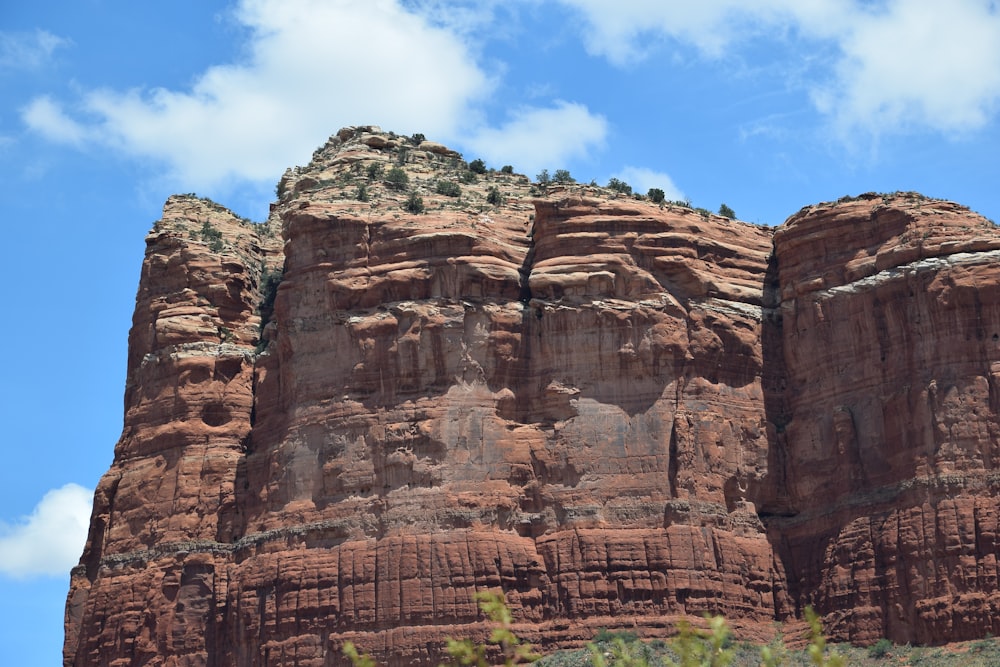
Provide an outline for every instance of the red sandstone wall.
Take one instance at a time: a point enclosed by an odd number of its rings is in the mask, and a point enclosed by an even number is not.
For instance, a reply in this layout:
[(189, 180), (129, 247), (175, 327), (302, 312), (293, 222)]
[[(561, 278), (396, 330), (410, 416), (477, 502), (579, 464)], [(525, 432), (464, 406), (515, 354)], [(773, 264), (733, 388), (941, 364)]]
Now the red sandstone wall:
[[(1000, 241), (990, 223), (955, 205), (904, 194), (805, 208), (775, 232), (678, 207), (618, 198), (598, 188), (571, 186), (532, 194), (524, 177), (495, 174), (465, 186), (460, 200), (434, 195), (437, 179), (455, 179), (464, 165), (435, 143), (408, 150), (405, 167), (428, 210), (416, 216), (401, 208), (406, 194), (371, 181), (371, 203), (351, 196), (370, 163), (398, 161), (401, 140), (363, 128), (343, 132), (315, 154), (312, 165), (285, 174), (275, 215), (282, 227), (284, 275), (264, 342), (258, 349), (261, 266), (276, 267), (281, 240), (200, 199), (172, 197), (149, 238), (130, 342), (125, 426), (112, 467), (97, 490), (90, 540), (73, 578), (67, 609), (66, 665), (332, 665), (348, 638), (389, 664), (436, 664), (444, 636), (486, 632), (471, 595), (480, 589), (503, 588), (523, 635), (549, 649), (584, 642), (600, 627), (627, 627), (662, 636), (681, 615), (724, 612), (747, 638), (770, 638), (773, 621), (793, 619), (805, 604), (815, 604), (841, 639), (934, 642), (997, 633), (996, 395), (993, 365), (1000, 350), (995, 261)], [(224, 249), (214, 252), (199, 235), (205, 221), (221, 231)], [(487, 187), (499, 188), (505, 205), (487, 204)]]

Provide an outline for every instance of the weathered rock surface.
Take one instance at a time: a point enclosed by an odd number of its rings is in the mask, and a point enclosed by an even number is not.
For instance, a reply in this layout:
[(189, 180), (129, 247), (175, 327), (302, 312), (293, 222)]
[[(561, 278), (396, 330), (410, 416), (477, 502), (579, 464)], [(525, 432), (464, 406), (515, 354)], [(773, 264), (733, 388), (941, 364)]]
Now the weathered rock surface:
[(820, 206), (801, 211), (775, 232), (786, 381), (782, 414), (773, 420), (780, 431), (772, 445), (784, 466), (780, 488), (782, 513), (797, 515), (770, 521), (772, 536), (785, 544), (782, 556), (794, 597), (817, 606), (836, 635), (864, 642), (887, 636), (898, 642), (940, 642), (976, 638), (1000, 630), (1000, 592), (997, 588), (1000, 372), (1000, 237), (990, 222), (954, 204), (907, 195), (869, 195), (852, 202)]
[[(67, 609), (66, 665), (341, 665), (340, 646), (349, 639), (390, 665), (437, 664), (444, 636), (481, 636), (488, 630), (471, 597), (478, 590), (503, 589), (523, 636), (547, 648), (579, 644), (601, 627), (628, 627), (647, 635), (665, 634), (678, 616), (722, 612), (748, 638), (770, 638), (774, 626), (814, 603), (839, 638), (932, 642), (997, 633), (997, 441), (1000, 236), (989, 222), (955, 205), (911, 195), (875, 196), (804, 209), (775, 231), (672, 205), (656, 205), (580, 184), (538, 189), (516, 174), (471, 175), (458, 155), (438, 143), (409, 141), (366, 127), (343, 129), (303, 167), (285, 173), (270, 223), (251, 227), (210, 202), (172, 197), (149, 239), (130, 342), (125, 428), (112, 467), (98, 487), (89, 543), (73, 578)], [(269, 301), (266, 276), (283, 262), (284, 274), (260, 341), (258, 304)], [(407, 172), (406, 188), (383, 180), (394, 165)], [(424, 214), (407, 212), (410, 191), (423, 197)]]
[(174, 196), (165, 204), (163, 217), (149, 234), (130, 337), (123, 434), (115, 449), (115, 461), (96, 489), (90, 534), (80, 566), (73, 571), (66, 619), (66, 662), (74, 664), (160, 664), (172, 655), (205, 655), (211, 646), (205, 636), (206, 608), (212, 604), (204, 595), (213, 589), (215, 562), (212, 545), (230, 539), (225, 522), (237, 503), (236, 474), (251, 427), (255, 347), (258, 336), (258, 285), (264, 272), (280, 267), (280, 243), (275, 222), (255, 226), (214, 203), (191, 196)]

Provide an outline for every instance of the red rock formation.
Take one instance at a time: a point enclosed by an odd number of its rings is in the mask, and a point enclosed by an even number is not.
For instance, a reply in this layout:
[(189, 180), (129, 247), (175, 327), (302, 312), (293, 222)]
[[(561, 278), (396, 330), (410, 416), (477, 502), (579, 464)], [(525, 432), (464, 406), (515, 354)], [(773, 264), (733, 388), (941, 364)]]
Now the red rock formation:
[(1000, 239), (992, 223), (955, 204), (908, 195), (866, 195), (855, 201), (809, 208), (790, 218), (775, 234), (786, 381), (784, 414), (779, 421), (786, 512), (797, 515), (771, 522), (772, 534), (788, 546), (783, 559), (796, 598), (817, 605), (838, 637), (867, 642), (886, 636), (898, 642), (940, 642), (975, 638), (1000, 630), (997, 559), (1000, 378)]
[(254, 225), (213, 203), (190, 196), (174, 196), (166, 202), (163, 217), (149, 234), (130, 337), (123, 434), (115, 449), (115, 461), (96, 489), (90, 534), (80, 566), (73, 570), (66, 617), (65, 662), (80, 665), (162, 664), (164, 660), (206, 655), (213, 647), (206, 632), (217, 563), (224, 570), (230, 548), (216, 545), (230, 540), (224, 521), (237, 502), (236, 473), (250, 429), (253, 403), (253, 373), (259, 318), (255, 313), (262, 270), (275, 267), (280, 247), (275, 224)]
[[(284, 239), (284, 274), (262, 342), (257, 341), (263, 269), (278, 262), (277, 240), (200, 200), (173, 197), (150, 237), (131, 338), (125, 427), (112, 468), (98, 487), (90, 540), (73, 578), (67, 612), (66, 665), (340, 665), (340, 646), (349, 639), (390, 665), (435, 664), (446, 635), (483, 636), (487, 628), (471, 597), (478, 590), (503, 588), (521, 634), (549, 649), (585, 641), (600, 627), (629, 627), (648, 635), (665, 634), (679, 615), (724, 612), (746, 637), (765, 638), (810, 601), (825, 613), (839, 637), (931, 641), (992, 631), (990, 611), (997, 604), (993, 360), (1000, 323), (988, 259), (1000, 242), (988, 223), (950, 204), (902, 196), (804, 209), (776, 232), (681, 207), (625, 199), (600, 188), (572, 185), (537, 192), (521, 175), (486, 174), (472, 184), (458, 155), (437, 144), (412, 145), (371, 128), (347, 128), (316, 153), (310, 166), (285, 173), (275, 211)], [(409, 176), (408, 188), (397, 190), (381, 178), (398, 163)], [(423, 197), (425, 214), (407, 212), (409, 190)], [(440, 181), (460, 182), (461, 198), (448, 196)]]

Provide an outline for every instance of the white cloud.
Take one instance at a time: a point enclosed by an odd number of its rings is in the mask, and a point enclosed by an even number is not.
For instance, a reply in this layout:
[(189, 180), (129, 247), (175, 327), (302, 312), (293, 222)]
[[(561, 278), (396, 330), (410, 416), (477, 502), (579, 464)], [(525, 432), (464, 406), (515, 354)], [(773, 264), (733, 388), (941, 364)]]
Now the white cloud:
[(622, 0), (612, 3), (601, 0), (559, 0), (583, 14), (587, 28), (584, 41), (590, 53), (606, 57), (616, 64), (623, 65), (648, 56), (664, 38), (695, 46), (703, 55), (715, 58), (724, 56), (730, 44), (763, 35), (773, 36), (776, 28), (797, 28), (813, 34), (827, 34), (845, 21), (844, 2), (840, 0), (756, 0), (752, 3), (745, 0), (703, 0), (697, 3), (686, 0)]
[(593, 113), (584, 105), (559, 100), (553, 107), (528, 107), (515, 110), (507, 123), (498, 128), (481, 128), (464, 142), (475, 154), (484, 158), (491, 164), (510, 164), (531, 177), (543, 168), (552, 170), (566, 167), (570, 160), (587, 157), (589, 153), (603, 145), (608, 131), (608, 122), (603, 116)]
[(663, 190), (667, 200), (685, 200), (684, 194), (676, 185), (668, 174), (642, 167), (626, 166), (613, 176), (633, 187), (633, 192), (640, 194), (646, 194), (650, 188), (658, 188)]
[(475, 40), (484, 29), (493, 34), (503, 30), (507, 22), (506, 18), (498, 18), (498, 10), (513, 11), (513, 5), (503, 0), (404, 0), (407, 6), (413, 7), (415, 11), (433, 24), (443, 27), (453, 32)]
[(78, 146), (82, 144), (89, 134), (88, 129), (64, 113), (60, 106), (53, 101), (49, 96), (41, 96), (34, 99), (21, 110), (22, 119), (29, 128), (54, 141)]
[(82, 115), (74, 120), (46, 97), (35, 100), (22, 115), (29, 126), (55, 142), (76, 143), (83, 137), (137, 157), (165, 161), (178, 185), (202, 189), (241, 180), (273, 182), (287, 166), (305, 162), (315, 148), (342, 125), (371, 123), (407, 133), (419, 131), (443, 141), (457, 137), (462, 128), (476, 124), (472, 104), (490, 90), (490, 78), (475, 65), (467, 44), (455, 34), (402, 7), (397, 0), (372, 0), (362, 3), (345, 0), (241, 0), (235, 16), (251, 32), (246, 61), (208, 68), (188, 90), (101, 90), (86, 92), (81, 103)]
[(925, 129), (947, 132), (964, 131), (981, 127), (995, 115), (1000, 97), (1000, 17), (990, 0), (823, 0), (706, 0), (696, 3), (679, 0), (620, 0), (612, 4), (599, 0), (559, 0), (582, 13), (585, 27), (584, 40), (589, 51), (621, 66), (649, 56), (664, 41), (690, 46), (707, 58), (722, 59), (753, 40), (789, 40), (805, 56), (814, 54), (818, 45), (832, 46), (832, 60), (816, 59), (811, 84), (802, 84), (789, 65), (788, 75), (793, 84), (811, 86), (808, 91), (816, 108), (829, 117), (843, 137), (860, 128), (870, 134)]
[(876, 134), (886, 130), (903, 130), (924, 126), (948, 132), (961, 132), (983, 126), (996, 111), (1000, 93), (1000, 18), (988, 3), (975, 0), (954, 0), (946, 4), (929, 0), (895, 0), (881, 13), (863, 16), (841, 42), (844, 57), (837, 66), (835, 79), (813, 91), (817, 107), (833, 116), (841, 131), (860, 129)]
[(69, 45), (70, 41), (43, 30), (36, 30), (32, 32), (12, 32), (0, 31), (0, 69), (6, 68), (10, 69), (31, 70), (39, 68), (49, 61), (55, 49)]
[(71, 483), (46, 493), (31, 514), (11, 527), (0, 523), (0, 573), (16, 578), (65, 575), (78, 562), (86, 541), (91, 510), (93, 492), (75, 484)]

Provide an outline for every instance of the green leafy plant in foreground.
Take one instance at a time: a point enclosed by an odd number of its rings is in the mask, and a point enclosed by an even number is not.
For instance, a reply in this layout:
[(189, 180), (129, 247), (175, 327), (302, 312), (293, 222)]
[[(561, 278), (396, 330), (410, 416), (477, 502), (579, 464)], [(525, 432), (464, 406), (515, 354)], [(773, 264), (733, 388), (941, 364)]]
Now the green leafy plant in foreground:
[[(728, 667), (734, 663), (737, 653), (732, 646), (730, 629), (722, 616), (706, 617), (708, 629), (696, 629), (687, 619), (677, 623), (678, 635), (666, 644), (672, 655), (657, 657), (656, 645), (665, 646), (662, 642), (643, 643), (633, 632), (600, 630), (588, 646), (589, 660), (585, 663), (597, 667), (650, 667), (657, 664), (666, 667)], [(501, 592), (490, 591), (475, 594), (475, 598), (481, 610), (495, 626), (486, 642), (477, 643), (469, 639), (447, 639), (445, 651), (451, 660), (438, 667), (474, 666), (479, 667), (502, 664), (506, 667), (533, 662), (541, 658), (512, 631), (513, 618)], [(806, 651), (809, 661), (817, 667), (846, 667), (846, 657), (828, 648), (818, 616), (811, 607), (806, 607), (805, 614), (809, 627), (809, 644)], [(759, 650), (761, 667), (777, 667), (788, 664), (789, 654), (778, 639)], [(375, 667), (377, 663), (367, 654), (360, 653), (352, 642), (344, 642), (342, 652), (354, 667)], [(741, 660), (745, 660), (748, 647), (740, 648)]]
[[(518, 664), (534, 662), (541, 657), (532, 652), (530, 644), (523, 643), (511, 629), (512, 615), (506, 604), (502, 593), (489, 591), (474, 594), (482, 612), (493, 622), (497, 624), (491, 633), (488, 643), (499, 647), (506, 667)], [(448, 638), (446, 651), (452, 659), (451, 665), (474, 665), (478, 667), (487, 667), (492, 663), (487, 660), (486, 654), (489, 647), (483, 644), (477, 644), (468, 639), (458, 640)]]
[(816, 667), (846, 667), (845, 658), (834, 651), (827, 652), (826, 647), (827, 642), (823, 633), (819, 616), (810, 605), (805, 610), (805, 616), (810, 628), (810, 642), (807, 650), (810, 658)]
[(359, 653), (353, 642), (348, 641), (343, 644), (342, 651), (343, 655), (349, 659), (354, 667), (376, 667), (376, 662), (367, 653), (363, 654)]

